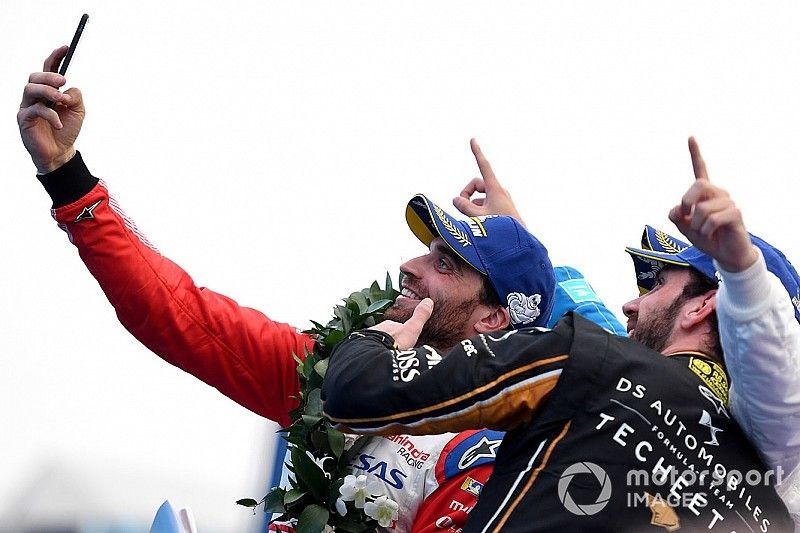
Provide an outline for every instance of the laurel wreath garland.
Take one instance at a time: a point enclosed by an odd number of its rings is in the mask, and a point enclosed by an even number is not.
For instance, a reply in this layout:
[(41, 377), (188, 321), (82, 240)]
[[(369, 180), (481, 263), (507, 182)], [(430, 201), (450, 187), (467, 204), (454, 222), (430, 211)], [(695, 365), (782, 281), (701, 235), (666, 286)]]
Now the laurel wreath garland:
[[(355, 533), (375, 532), (379, 522), (367, 515), (363, 508), (357, 508), (354, 501), (341, 502), (340, 488), (345, 484), (345, 477), (352, 472), (351, 464), (368, 439), (358, 439), (346, 446), (346, 435), (334, 428), (322, 411), (321, 388), (328, 364), (328, 358), (337, 344), (343, 340), (353, 331), (372, 326), (381, 321), (386, 310), (400, 294), (392, 285), (391, 277), (387, 274), (384, 289), (375, 281), (369, 287), (353, 293), (334, 308), (332, 319), (325, 326), (312, 320), (313, 328), (303, 332), (315, 338), (313, 351), (306, 350), (303, 359), (294, 354), (300, 381), (300, 405), (290, 413), (292, 424), (279, 430), (288, 444), (291, 463), (287, 462), (290, 487), (274, 487), (260, 501), (250, 498), (238, 500), (238, 504), (255, 509), (263, 504), (264, 512), (273, 513), (273, 522), (291, 522), (298, 533), (316, 533), (332, 529)], [(347, 511), (342, 515), (343, 506)]]

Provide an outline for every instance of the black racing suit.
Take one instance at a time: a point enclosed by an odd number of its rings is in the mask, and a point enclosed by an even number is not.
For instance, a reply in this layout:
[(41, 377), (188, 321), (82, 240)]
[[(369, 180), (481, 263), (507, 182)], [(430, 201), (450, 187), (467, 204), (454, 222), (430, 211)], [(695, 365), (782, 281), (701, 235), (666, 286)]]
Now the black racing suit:
[(508, 431), (497, 453), (494, 473), (482, 491), (463, 531), (531, 532), (538, 531), (792, 531), (794, 527), (786, 509), (771, 485), (779, 473), (769, 473), (731, 416), (724, 401), (727, 381), (723, 368), (701, 353), (680, 353), (665, 357), (628, 338), (612, 335), (578, 315), (568, 315), (551, 331), (498, 332), (465, 340), (443, 358), (428, 346), (407, 351), (394, 350), (392, 337), (377, 331), (359, 331), (341, 344), (331, 357), (324, 384), (325, 412), (337, 423), (355, 432), (425, 434), (484, 427)]

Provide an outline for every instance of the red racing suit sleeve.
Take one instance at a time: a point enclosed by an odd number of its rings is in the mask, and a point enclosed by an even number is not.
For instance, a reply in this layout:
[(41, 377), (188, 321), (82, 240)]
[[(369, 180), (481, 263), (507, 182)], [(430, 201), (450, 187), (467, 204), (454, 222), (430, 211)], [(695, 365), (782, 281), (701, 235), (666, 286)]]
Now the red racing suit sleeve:
[(290, 422), (288, 412), (296, 406), (299, 385), (293, 353), (301, 357), (312, 348), (312, 340), (289, 325), (273, 321), (257, 310), (241, 306), (231, 299), (203, 287), (198, 287), (183, 269), (158, 252), (109, 194), (104, 184), (90, 174), (78, 153), (70, 162), (53, 172), (39, 177), (53, 201), (52, 215), (77, 248), (81, 258), (104, 292), (123, 326), (137, 339), (160, 357), (210, 385), (251, 411), (284, 425)]

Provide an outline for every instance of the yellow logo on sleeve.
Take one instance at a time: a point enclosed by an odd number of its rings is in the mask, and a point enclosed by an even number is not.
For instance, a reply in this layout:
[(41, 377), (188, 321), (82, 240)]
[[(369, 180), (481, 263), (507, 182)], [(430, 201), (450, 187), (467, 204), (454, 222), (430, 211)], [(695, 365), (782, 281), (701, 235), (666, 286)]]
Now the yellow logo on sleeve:
[(729, 399), (729, 384), (727, 375), (724, 370), (720, 365), (713, 361), (692, 356), (689, 360), (689, 367), (724, 404), (727, 408)]

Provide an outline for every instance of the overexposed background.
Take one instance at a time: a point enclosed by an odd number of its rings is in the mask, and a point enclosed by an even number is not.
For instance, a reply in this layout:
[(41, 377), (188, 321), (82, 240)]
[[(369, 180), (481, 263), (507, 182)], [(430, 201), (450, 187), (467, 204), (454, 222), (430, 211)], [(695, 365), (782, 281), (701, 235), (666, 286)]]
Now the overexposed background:
[(49, 200), (37, 181), (13, 120), (27, 77), (57, 45), (68, 44), (81, 13), (91, 16), (67, 77), (84, 92), (88, 114), (78, 145), (92, 173), (105, 179), (120, 203), (162, 252), (189, 270), (195, 281), (286, 322), (305, 328), (309, 319), (325, 320), (338, 299), (425, 251), (404, 225), (404, 206), (413, 193), (424, 192), (444, 207), (477, 171), (467, 143), (475, 135), (502, 181), (513, 193), (530, 227), (549, 246), (554, 264), (569, 263), (581, 269), (613, 310), (636, 294), (631, 262), (622, 247), (637, 243), (645, 222), (673, 231), (665, 216), (693, 179), (685, 140), (697, 135), (713, 180), (729, 189), (743, 210), (750, 230), (766, 237), (800, 262), (800, 243), (796, 238), (800, 164), (800, 6), (795, 2), (408, 2), (302, 2), (252, 1), (188, 3), (12, 0), (4, 3), (0, 22), (3, 191), (0, 200), (3, 257), (0, 272), (0, 529), (86, 506), (99, 519), (110, 512), (121, 522), (152, 516), (163, 498), (192, 508), (202, 531), (252, 531), (264, 518), (234, 504), (237, 498), (263, 495), (275, 428), (147, 351), (123, 330), (93, 279), (48, 214)]

